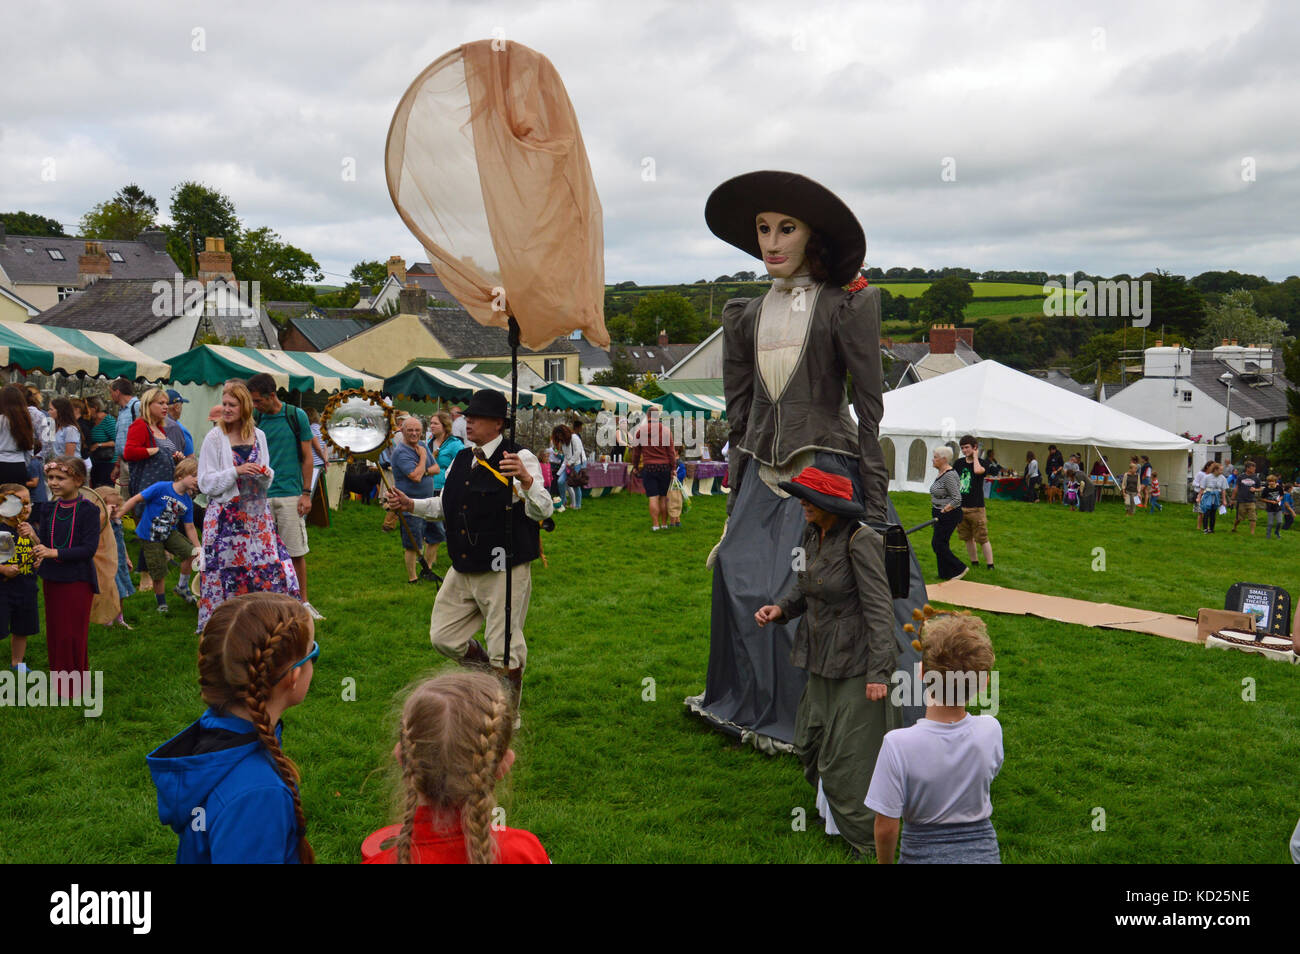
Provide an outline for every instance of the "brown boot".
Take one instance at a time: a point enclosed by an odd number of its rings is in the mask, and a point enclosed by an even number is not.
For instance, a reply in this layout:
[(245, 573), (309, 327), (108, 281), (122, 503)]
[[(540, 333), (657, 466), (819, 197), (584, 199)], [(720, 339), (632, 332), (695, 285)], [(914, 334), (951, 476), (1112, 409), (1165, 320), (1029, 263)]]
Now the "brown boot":
[(479, 642), (475, 639), (470, 639), (465, 654), (460, 661), (463, 666), (488, 668), (491, 664), (490, 658)]

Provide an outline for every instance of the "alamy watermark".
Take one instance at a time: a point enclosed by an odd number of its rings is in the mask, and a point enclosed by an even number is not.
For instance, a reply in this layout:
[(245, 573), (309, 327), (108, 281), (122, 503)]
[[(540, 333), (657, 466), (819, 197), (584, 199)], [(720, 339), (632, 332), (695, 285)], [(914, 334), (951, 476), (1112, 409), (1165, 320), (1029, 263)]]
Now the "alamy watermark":
[(1086, 279), (1076, 282), (1071, 274), (1064, 283), (1049, 281), (1043, 284), (1044, 301), (1043, 310), (1046, 317), (1116, 317), (1132, 319), (1132, 327), (1145, 328), (1151, 324), (1151, 282), (1134, 280), (1122, 281), (1107, 280), (1093, 281)]
[(238, 317), (243, 328), (258, 327), (261, 310), (260, 280), (244, 281), (235, 284), (222, 280), (205, 283), (197, 279), (185, 279), (181, 273), (176, 273), (172, 280), (157, 280), (150, 287), (154, 295), (151, 308), (154, 317), (177, 317), (194, 314), (215, 317)]
[(891, 703), (896, 706), (933, 705), (965, 706), (974, 704), (981, 710), (980, 714), (996, 716), (999, 709), (999, 671), (954, 671), (944, 672), (933, 670), (922, 673), (921, 663), (916, 662), (910, 675), (898, 670), (891, 677)]
[(84, 718), (98, 718), (103, 712), (103, 671), (86, 672), (74, 671), (47, 672), (36, 670), (21, 672), (14, 670), (0, 671), (0, 708), (9, 707), (82, 707)]

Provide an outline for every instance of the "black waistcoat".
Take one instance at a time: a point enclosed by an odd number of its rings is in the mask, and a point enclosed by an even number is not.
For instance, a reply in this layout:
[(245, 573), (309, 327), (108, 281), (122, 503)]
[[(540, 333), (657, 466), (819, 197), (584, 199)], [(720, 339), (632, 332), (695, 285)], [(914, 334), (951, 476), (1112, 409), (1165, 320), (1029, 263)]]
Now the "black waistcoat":
[[(511, 508), (511, 490), (486, 468), (472, 466), (474, 458), (473, 447), (469, 445), (454, 458), (441, 494), (448, 548), (453, 567), (461, 573), (499, 571), (504, 566), (502, 553), (507, 545), (507, 513)], [(513, 506), (513, 533), (509, 562), (510, 566), (531, 562), (540, 556), (539, 524), (525, 516), (523, 500), (517, 500)], [(502, 455), (507, 451), (517, 453), (519, 447), (503, 439), (487, 462), (499, 472)]]

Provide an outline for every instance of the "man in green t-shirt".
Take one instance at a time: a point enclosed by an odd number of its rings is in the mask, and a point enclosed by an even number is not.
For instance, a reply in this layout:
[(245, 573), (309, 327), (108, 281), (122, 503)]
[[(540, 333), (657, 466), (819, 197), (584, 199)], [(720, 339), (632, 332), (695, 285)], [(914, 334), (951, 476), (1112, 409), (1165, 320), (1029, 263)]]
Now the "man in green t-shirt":
[(257, 425), (265, 435), (274, 478), (267, 492), (280, 536), (293, 563), (298, 579), (305, 608), (316, 619), (324, 619), (307, 600), (305, 557), (309, 549), (304, 517), (311, 509), (310, 491), (313, 462), (311, 451), (312, 432), (306, 414), (300, 408), (282, 403), (277, 394), (275, 382), (270, 374), (258, 373), (249, 378), (247, 384), (255, 408)]

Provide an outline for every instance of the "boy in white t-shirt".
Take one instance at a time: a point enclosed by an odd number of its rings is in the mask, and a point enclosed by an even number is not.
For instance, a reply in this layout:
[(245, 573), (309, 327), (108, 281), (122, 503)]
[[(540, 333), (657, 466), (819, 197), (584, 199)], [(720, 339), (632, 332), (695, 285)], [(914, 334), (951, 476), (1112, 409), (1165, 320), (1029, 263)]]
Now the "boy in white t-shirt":
[(880, 863), (893, 863), (901, 819), (903, 822), (900, 863), (1001, 863), (996, 835), (991, 822), (990, 785), (1003, 763), (1002, 728), (994, 716), (969, 716), (964, 707), (986, 680), (995, 658), (983, 619), (970, 615), (942, 614), (925, 622), (921, 637), (922, 667), (927, 703), (926, 715), (912, 727), (890, 731), (884, 738), (864, 804), (876, 813), (875, 830), (876, 853)]

